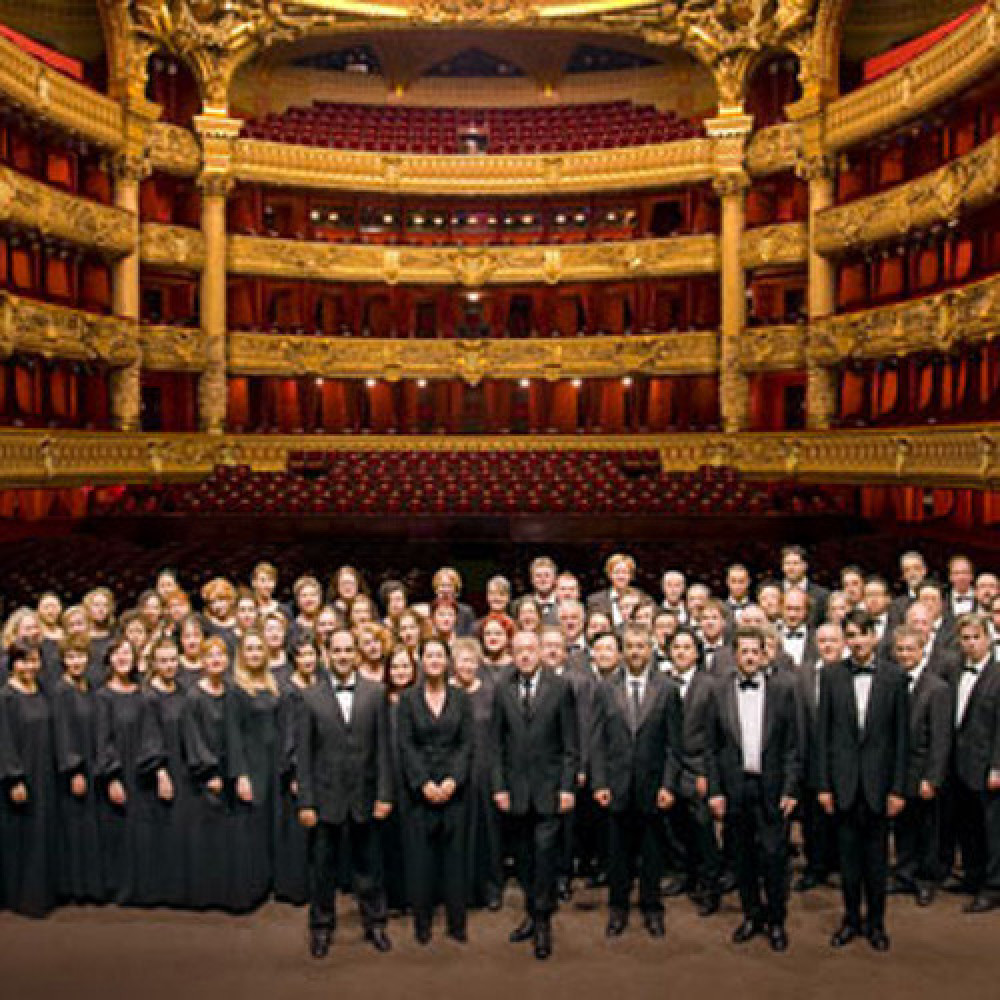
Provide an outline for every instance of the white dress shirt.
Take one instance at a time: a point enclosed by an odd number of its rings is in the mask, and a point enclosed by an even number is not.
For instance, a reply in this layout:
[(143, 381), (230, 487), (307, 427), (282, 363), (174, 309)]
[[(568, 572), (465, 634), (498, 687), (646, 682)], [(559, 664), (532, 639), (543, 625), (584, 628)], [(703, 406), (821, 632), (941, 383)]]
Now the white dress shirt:
[[(858, 724), (860, 731), (865, 728), (873, 678), (873, 673), (865, 671), (853, 671), (853, 683)], [(874, 658), (866, 665), (861, 665), (873, 670), (875, 666)]]
[(671, 675), (678, 685), (679, 693), (682, 703), (686, 698), (691, 686), (691, 682), (696, 669), (692, 667), (682, 673), (672, 668)]
[(782, 623), (781, 632), (784, 650), (792, 659), (797, 667), (802, 664), (808, 634), (807, 625), (803, 623), (793, 629)]
[(979, 663), (973, 664), (966, 663), (960, 676), (956, 700), (956, 709), (955, 722), (956, 728), (961, 727), (973, 689), (992, 658), (988, 656), (983, 658)]
[(357, 673), (353, 672), (346, 680), (342, 681), (332, 671), (330, 677), (336, 699), (340, 707), (345, 723), (350, 726), (357, 681)]
[(953, 592), (950, 596), (950, 604), (953, 614), (956, 618), (963, 614), (972, 612), (976, 610), (976, 601), (974, 591), (970, 590), (964, 594), (958, 594)]
[(634, 725), (638, 725), (638, 713), (644, 699), (649, 675), (649, 668), (647, 667), (638, 675), (633, 675), (626, 669), (623, 676), (630, 719)]
[(758, 675), (753, 678), (745, 678), (738, 673), (735, 679), (737, 710), (739, 721), (744, 772), (759, 775), (762, 771), (762, 763), (765, 697), (765, 682), (763, 677)]

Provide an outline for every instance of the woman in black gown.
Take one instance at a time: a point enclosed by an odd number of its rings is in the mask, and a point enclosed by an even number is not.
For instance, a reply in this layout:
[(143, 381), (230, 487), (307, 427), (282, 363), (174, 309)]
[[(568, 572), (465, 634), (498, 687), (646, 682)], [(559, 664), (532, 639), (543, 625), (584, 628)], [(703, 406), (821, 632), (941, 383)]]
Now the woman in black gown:
[(459, 942), (466, 941), (467, 863), (466, 855), (468, 786), (472, 753), (473, 729), (471, 705), (465, 692), (449, 685), (450, 652), (442, 639), (431, 639), (421, 649), (421, 680), (400, 698), (398, 727), (405, 787), (413, 808), (412, 841), (409, 869), (415, 935), (419, 944), (430, 942), (433, 910), (438, 891), (445, 904), (448, 936)]
[(206, 636), (204, 626), (200, 616), (191, 613), (180, 623), (178, 640), (180, 652), (177, 682), (186, 693), (201, 678), (201, 661), (202, 649)]
[(274, 839), (277, 816), (279, 754), (278, 723), (279, 695), (277, 683), (270, 669), (264, 637), (259, 630), (253, 629), (242, 633), (238, 646), (232, 694), (239, 740), (242, 744), (252, 795), (251, 800), (238, 803), (237, 809), (243, 820), (242, 834), (246, 839), (249, 865), (246, 899), (248, 907), (257, 906), (268, 897), (272, 889), (274, 865)]
[(90, 649), (89, 641), (83, 636), (64, 640), (62, 647), (63, 677), (50, 697), (54, 723), (55, 756), (58, 775), (58, 792), (59, 894), (61, 899), (79, 903), (104, 901), (104, 891), (98, 817), (96, 700), (87, 678)]
[(298, 821), (298, 793), (296, 771), (295, 721), (301, 692), (317, 683), (317, 674), (320, 662), (319, 650), (311, 638), (301, 638), (291, 650), (292, 671), (278, 678), (281, 697), (278, 715), (278, 764), (279, 790), (275, 836), (274, 889), (276, 898), (297, 904), (305, 903), (309, 897), (309, 832)]
[(187, 827), (191, 820), (191, 794), (184, 766), (181, 732), (181, 722), (185, 701), (185, 691), (178, 682), (179, 652), (174, 640), (163, 638), (154, 643), (150, 655), (150, 671), (147, 685), (143, 691), (142, 738), (139, 763), (140, 781), (137, 806), (145, 828), (142, 842), (148, 846), (148, 851), (139, 861), (137, 883), (137, 900), (148, 905), (184, 906), (188, 896)]
[(491, 743), (490, 734), (495, 683), (483, 675), (480, 665), (480, 649), (478, 641), (470, 638), (456, 639), (453, 649), (455, 685), (465, 691), (471, 703), (474, 733), (468, 809), (469, 829), (467, 852), (469, 867), (469, 901), (472, 906), (485, 906), (492, 910), (500, 909), (502, 897), (502, 854), (499, 818), (492, 798), (491, 775)]
[(137, 901), (137, 872), (140, 861), (150, 845), (143, 842), (144, 824), (140, 823), (138, 762), (141, 741), (142, 699), (136, 676), (137, 652), (127, 639), (115, 638), (107, 649), (108, 681), (96, 694), (97, 742), (97, 774), (100, 782), (98, 811), (106, 895), (111, 902), (130, 903)]
[(236, 591), (233, 585), (224, 578), (218, 577), (211, 580), (202, 587), (201, 596), (204, 603), (204, 621), (206, 636), (217, 636), (222, 638), (226, 645), (229, 662), (233, 662), (237, 645), (238, 625), (235, 615)]
[(38, 649), (14, 642), (8, 649), (9, 679), (0, 692), (0, 860), (2, 875), (0, 906), (28, 916), (42, 917), (55, 905), (57, 893), (57, 800), (51, 705), (36, 681), (42, 662)]
[(387, 692), (390, 729), (390, 748), (393, 770), (393, 785), (397, 792), (397, 802), (389, 817), (383, 822), (382, 837), (385, 888), (389, 910), (403, 914), (409, 907), (409, 888), (407, 876), (407, 858), (412, 849), (409, 844), (411, 813), (409, 798), (405, 791), (398, 727), (399, 700), (403, 692), (414, 684), (416, 679), (416, 662), (406, 646), (397, 645), (390, 654), (387, 670)]
[(188, 825), (189, 905), (200, 909), (213, 907), (236, 911), (247, 909), (248, 862), (242, 808), (252, 800), (252, 791), (235, 717), (234, 697), (226, 679), (228, 668), (228, 647), (220, 636), (205, 639), (202, 655), (202, 676), (187, 693), (182, 718), (182, 742), (192, 788), (192, 819)]

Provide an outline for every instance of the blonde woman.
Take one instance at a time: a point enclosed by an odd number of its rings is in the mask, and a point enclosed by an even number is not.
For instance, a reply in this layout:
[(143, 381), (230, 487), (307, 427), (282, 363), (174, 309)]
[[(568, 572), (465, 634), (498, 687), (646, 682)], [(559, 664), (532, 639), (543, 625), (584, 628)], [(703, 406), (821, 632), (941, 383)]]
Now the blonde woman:
[(38, 600), (37, 611), (41, 628), (42, 641), (58, 644), (63, 639), (65, 634), (61, 622), (61, 618), (63, 611), (62, 601), (55, 592), (49, 591), (42, 594)]
[(360, 674), (369, 680), (380, 683), (384, 682), (387, 657), (392, 648), (392, 639), (387, 629), (375, 623), (365, 623), (353, 629), (360, 654), (359, 669)]
[(116, 604), (113, 592), (108, 587), (98, 587), (86, 593), (81, 602), (88, 616), (92, 662), (106, 663), (106, 654), (112, 640), (116, 621)]
[(37, 678), (37, 682), (46, 694), (53, 690), (61, 675), (61, 667), (57, 648), (50, 644), (46, 647), (42, 640), (43, 635), (41, 621), (35, 609), (28, 607), (22, 607), (15, 610), (5, 622), (2, 635), (3, 654), (0, 658), (0, 682), (5, 681), (9, 673), (9, 658), (8, 651), (17, 643), (39, 651), (41, 665)]

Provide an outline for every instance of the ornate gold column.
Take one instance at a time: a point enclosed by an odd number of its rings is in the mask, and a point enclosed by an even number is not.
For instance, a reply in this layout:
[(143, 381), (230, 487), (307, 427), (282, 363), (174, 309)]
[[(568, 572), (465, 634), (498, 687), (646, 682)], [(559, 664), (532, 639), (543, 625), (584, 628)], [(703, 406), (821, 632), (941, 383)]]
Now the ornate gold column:
[[(809, 182), (809, 216), (808, 303), (810, 323), (832, 315), (835, 309), (835, 293), (836, 271), (832, 261), (817, 252), (815, 245), (816, 221), (818, 213), (831, 206), (834, 200), (834, 170), (830, 160), (822, 155), (801, 159), (796, 168), (797, 175)], [(807, 369), (807, 387), (806, 402), (807, 426), (811, 429), (820, 430), (829, 429), (834, 415), (836, 400), (836, 376), (833, 369), (819, 365), (809, 358)]]
[(203, 150), (203, 168), (198, 182), (202, 197), (201, 224), (205, 250), (205, 263), (201, 274), (200, 297), (200, 315), (206, 365), (199, 381), (199, 420), (202, 430), (217, 434), (224, 433), (227, 413), (227, 365), (226, 274), (227, 238), (226, 225), (226, 201), (233, 184), (230, 172), (230, 142), (238, 135), (241, 121), (222, 116), (205, 114), (195, 118), (194, 125), (201, 137)]

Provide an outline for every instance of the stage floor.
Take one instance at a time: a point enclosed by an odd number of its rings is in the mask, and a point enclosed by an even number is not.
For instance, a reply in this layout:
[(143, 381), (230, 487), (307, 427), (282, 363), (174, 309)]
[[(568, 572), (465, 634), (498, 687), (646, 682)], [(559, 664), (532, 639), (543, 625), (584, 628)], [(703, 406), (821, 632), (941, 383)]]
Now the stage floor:
[(888, 918), (893, 950), (879, 956), (862, 940), (837, 953), (827, 944), (840, 916), (839, 896), (834, 890), (794, 897), (788, 927), (792, 944), (785, 955), (773, 955), (763, 938), (738, 947), (728, 937), (740, 919), (731, 895), (718, 916), (700, 920), (687, 900), (667, 900), (667, 938), (663, 941), (648, 939), (635, 913), (626, 936), (610, 943), (604, 938), (605, 908), (585, 909), (597, 896), (583, 891), (555, 919), (555, 954), (546, 964), (533, 960), (529, 945), (509, 945), (506, 935), (519, 918), (516, 891), (509, 890), (504, 912), (471, 914), (469, 944), (462, 946), (444, 938), (439, 918), (434, 942), (426, 949), (414, 944), (410, 920), (391, 921), (392, 953), (382, 956), (363, 943), (353, 903), (343, 900), (340, 926), (328, 959), (316, 961), (306, 954), (305, 910), (274, 903), (250, 916), (87, 908), (64, 908), (42, 922), (0, 913), (0, 978), (5, 996), (26, 1000), (38, 998), (181, 1000), (232, 998), (242, 1000), (346, 1000), (390, 997), (489, 1000), (624, 1000), (637, 996), (671, 996), (703, 1000), (725, 997), (782, 1000), (995, 997), (1000, 986), (1000, 912), (974, 917), (959, 913), (964, 897), (942, 895), (930, 910), (919, 910), (910, 898), (892, 898)]

